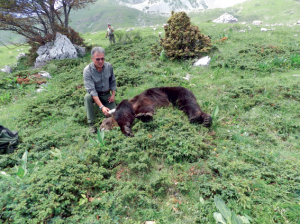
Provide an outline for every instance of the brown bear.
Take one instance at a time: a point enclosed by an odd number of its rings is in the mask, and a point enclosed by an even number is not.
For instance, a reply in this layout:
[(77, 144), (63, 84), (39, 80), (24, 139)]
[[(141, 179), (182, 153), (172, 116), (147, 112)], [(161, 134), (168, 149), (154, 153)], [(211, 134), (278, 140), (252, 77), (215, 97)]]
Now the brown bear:
[(188, 115), (190, 123), (198, 123), (202, 124), (206, 127), (210, 127), (212, 123), (212, 119), (209, 114), (202, 112), (193, 93), (189, 90), (183, 87), (160, 87), (156, 88), (151, 88), (146, 90), (140, 94), (129, 100), (123, 100), (116, 108), (116, 110), (112, 117), (106, 118), (102, 123), (100, 127), (101, 130), (111, 130), (113, 127), (118, 126), (120, 127), (123, 134), (127, 136), (134, 136), (131, 131), (131, 127), (133, 122), (135, 118), (139, 119), (144, 122), (152, 120), (156, 107), (168, 106), (172, 104), (177, 107)]

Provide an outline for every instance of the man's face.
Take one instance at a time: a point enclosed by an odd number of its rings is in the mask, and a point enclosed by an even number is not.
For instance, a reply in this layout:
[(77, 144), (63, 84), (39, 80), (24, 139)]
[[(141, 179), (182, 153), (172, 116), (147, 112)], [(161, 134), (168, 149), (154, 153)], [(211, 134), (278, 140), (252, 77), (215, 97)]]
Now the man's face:
[(108, 28), (111, 28), (110, 24), (109, 26), (108, 24)]
[(92, 57), (92, 61), (93, 61), (96, 68), (102, 68), (104, 64), (105, 56), (104, 54), (99, 52), (95, 52), (93, 56)]

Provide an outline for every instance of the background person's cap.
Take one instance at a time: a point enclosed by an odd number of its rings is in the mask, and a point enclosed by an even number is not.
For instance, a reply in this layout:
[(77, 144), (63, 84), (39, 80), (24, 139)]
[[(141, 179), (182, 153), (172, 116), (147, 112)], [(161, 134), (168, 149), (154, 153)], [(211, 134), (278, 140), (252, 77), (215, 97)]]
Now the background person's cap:
[(110, 26), (112, 24), (109, 23), (106, 25)]

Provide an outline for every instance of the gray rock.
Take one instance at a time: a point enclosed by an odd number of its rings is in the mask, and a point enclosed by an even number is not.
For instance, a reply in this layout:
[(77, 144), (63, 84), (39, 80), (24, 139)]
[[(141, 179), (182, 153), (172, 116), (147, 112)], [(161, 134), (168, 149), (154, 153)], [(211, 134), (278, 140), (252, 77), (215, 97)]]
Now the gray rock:
[(227, 13), (226, 13), (222, 15), (218, 18), (212, 21), (215, 23), (237, 23), (238, 21), (236, 18), (231, 15)]
[(80, 57), (84, 57), (86, 55), (86, 51), (85, 47), (80, 46), (75, 44), (73, 44), (77, 52), (77, 55)]
[(132, 28), (130, 28), (125, 31), (128, 32), (135, 30)]
[(52, 79), (52, 76), (50, 75), (51, 74), (45, 71), (42, 71), (37, 74), (44, 78)]
[(191, 76), (192, 75), (188, 74), (184, 77), (182, 78), (186, 80), (189, 81), (191, 77)]
[(275, 29), (274, 28), (268, 29), (265, 28), (261, 28), (260, 31), (264, 32), (269, 31), (274, 31)]
[(210, 62), (211, 58), (207, 56), (206, 56), (204, 57), (203, 57), (198, 60), (194, 62), (193, 66), (208, 66)]
[(6, 65), (2, 70), (1, 68), (1, 71), (6, 73), (9, 74), (12, 72), (12, 68), (11, 67)]
[(26, 55), (26, 54), (22, 52), (23, 53), (20, 53), (16, 58), (18, 61), (21, 57), (25, 57)]
[(46, 83), (42, 83), (44, 84), (41, 84), (39, 89), (36, 90), (36, 92), (41, 92), (47, 90), (47, 88), (48, 84)]
[(300, 25), (300, 19), (297, 23), (297, 25)]
[(45, 65), (47, 61), (50, 61), (54, 59), (59, 59), (57, 60), (68, 58), (73, 59), (78, 58), (76, 49), (75, 48), (71, 42), (66, 36), (59, 33), (57, 33), (56, 36), (55, 41), (52, 43), (47, 43), (46, 45), (42, 46), (37, 50), (37, 54), (40, 55), (36, 58), (35, 67), (36, 68), (37, 68)]
[(264, 22), (260, 21), (256, 20), (255, 22), (254, 20), (252, 24), (255, 25), (259, 25), (263, 23)]

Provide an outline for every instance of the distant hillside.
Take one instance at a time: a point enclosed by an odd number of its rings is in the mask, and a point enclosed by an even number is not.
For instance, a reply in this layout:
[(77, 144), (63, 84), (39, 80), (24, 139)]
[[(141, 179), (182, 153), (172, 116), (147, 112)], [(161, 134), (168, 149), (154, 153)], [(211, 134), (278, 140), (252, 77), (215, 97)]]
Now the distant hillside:
[(121, 28), (125, 28), (139, 26), (145, 26), (154, 25), (158, 23), (162, 23), (166, 21), (166, 17), (164, 17), (157, 15), (146, 14), (136, 9), (131, 8), (124, 6), (119, 5), (116, 1), (109, 1), (103, 0), (97, 2), (82, 10), (73, 11), (71, 15), (71, 27), (78, 31), (83, 33), (87, 32), (98, 31), (107, 29), (107, 23), (111, 23), (115, 29)]
[(143, 11), (149, 13), (153, 13), (157, 12), (165, 14), (170, 14), (171, 10), (176, 12), (181, 11), (193, 11), (201, 9), (223, 8), (230, 7), (235, 5), (247, 1), (245, 0), (225, 0), (227, 1), (221, 0), (119, 0), (120, 4), (121, 4)]
[[(108, 22), (112, 24), (115, 29), (123, 28), (148, 26), (165, 23), (169, 17), (164, 17), (156, 13), (146, 13), (135, 9), (120, 5), (120, 1), (114, 0), (98, 0), (97, 2), (84, 9), (76, 11), (72, 11), (70, 18), (71, 20), (70, 26), (79, 32), (84, 33), (105, 30)], [(197, 23), (211, 21), (217, 18), (225, 12), (229, 13), (236, 17), (241, 22), (252, 23), (253, 20), (262, 20), (264, 24), (278, 23), (282, 23), (285, 25), (292, 25), (300, 19), (300, 2), (295, 0), (267, 0), (263, 1), (259, 0), (249, 0), (245, 2), (228, 8), (208, 9), (204, 9), (196, 12), (188, 13), (194, 23)], [(7, 37), (11, 38), (15, 41), (21, 41), (20, 36), (6, 31), (0, 31), (0, 40), (7, 42)], [(125, 2), (133, 4), (146, 2), (143, 0), (125, 0), (122, 2)], [(185, 2), (189, 0), (182, 1), (174, 1), (173, 5), (181, 2)], [(210, 4), (218, 2), (217, 0), (213, 0)], [(152, 3), (158, 2), (160, 0), (153, 0)], [(197, 0), (196, 2), (203, 1), (201, 0)], [(219, 7), (223, 7), (221, 3)], [(237, 0), (236, 2), (240, 1), (244, 0)], [(226, 2), (232, 2), (236, 0)], [(169, 0), (164, 1), (168, 2)]]
[(210, 20), (214, 20), (224, 13), (229, 13), (235, 17), (241, 22), (245, 22), (250, 23), (255, 20), (259, 20), (263, 21), (263, 25), (269, 24), (273, 24), (292, 25), (297, 22), (300, 18), (300, 2), (293, 0), (267, 0), (263, 1), (259, 0), (249, 0), (243, 3), (239, 4), (232, 7), (219, 9), (204, 10), (200, 12), (190, 13), (189, 15), (194, 22), (205, 22)]
[(2, 43), (6, 44), (10, 44), (11, 42), (16, 43), (20, 43), (24, 41), (24, 38), (21, 36), (10, 31), (1, 31), (0, 29), (0, 45), (1, 47)]

